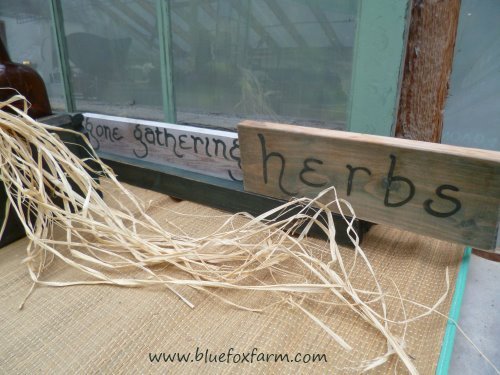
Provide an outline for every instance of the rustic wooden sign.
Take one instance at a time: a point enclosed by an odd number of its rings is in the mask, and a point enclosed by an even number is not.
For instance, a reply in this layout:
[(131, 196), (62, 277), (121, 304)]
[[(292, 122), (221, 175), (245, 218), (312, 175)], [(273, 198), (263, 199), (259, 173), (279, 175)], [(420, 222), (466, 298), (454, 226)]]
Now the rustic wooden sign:
[(278, 198), (290, 198), (296, 196), (313, 196), (329, 186), (336, 186), (339, 196), (351, 202), (358, 217), (373, 222), (386, 224), (441, 239), (459, 243), (490, 251), (498, 248), (500, 208), (500, 153), (496, 152), (385, 137), (261, 122), (246, 121), (238, 126), (245, 190)]
[(176, 167), (229, 180), (242, 181), (242, 172), (240, 167), (239, 146), (237, 133), (203, 128), (149, 121), (88, 113), (84, 113), (84, 126), (88, 132), (91, 144), (97, 151), (137, 160), (143, 160)]

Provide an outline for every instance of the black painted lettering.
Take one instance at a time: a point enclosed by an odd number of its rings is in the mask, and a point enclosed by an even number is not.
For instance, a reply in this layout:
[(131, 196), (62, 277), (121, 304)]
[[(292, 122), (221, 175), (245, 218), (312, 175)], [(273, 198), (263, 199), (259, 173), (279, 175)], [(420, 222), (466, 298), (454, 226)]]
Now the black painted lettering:
[(268, 181), (268, 171), (267, 164), (270, 158), (274, 157), (278, 158), (281, 162), (281, 166), (279, 176), (279, 187), (281, 191), (288, 195), (292, 196), (298, 194), (295, 192), (291, 192), (284, 188), (283, 183), (283, 179), (285, 171), (286, 165), (286, 161), (282, 154), (275, 152), (267, 153), (266, 144), (265, 139), (263, 134), (259, 133), (258, 136), (261, 143), (262, 156), (263, 164), (263, 178), (266, 185)]
[(304, 160), (303, 164), (304, 166), (299, 175), (300, 181), (307, 185), (311, 187), (322, 187), (326, 185), (327, 184), (326, 182), (322, 183), (315, 183), (310, 181), (306, 179), (304, 175), (309, 172), (314, 172), (317, 170), (309, 166), (309, 163), (315, 163), (320, 165), (324, 164), (322, 160), (312, 158), (308, 158)]
[(104, 133), (105, 139), (111, 140), (111, 142), (113, 142), (111, 133), (111, 129), (107, 126), (106, 125), (102, 126), (104, 127)]
[(98, 137), (102, 137), (104, 134), (104, 130), (102, 125), (97, 125), (96, 130), (96, 134)]
[(155, 136), (154, 132), (151, 128), (147, 127), (146, 126), (144, 133), (144, 137), (147, 143), (148, 142), (150, 144), (155, 145)]
[(116, 141), (121, 141), (123, 138), (124, 137), (120, 135), (118, 127), (114, 127), (112, 131), (112, 139)]
[(241, 160), (240, 156), (236, 155), (235, 156), (235, 151), (238, 151), (239, 153), (240, 148), (239, 144), (238, 139), (234, 139), (233, 142), (233, 144), (229, 152), (231, 158), (238, 163), (238, 166), (241, 170)]
[(199, 141), (203, 146), (204, 143), (202, 138), (200, 137), (195, 136), (191, 135), (192, 141), (193, 139), (193, 145), (194, 151), (197, 155), (198, 153), (198, 149), (197, 147)]
[(209, 151), (209, 138), (207, 137), (205, 137), (205, 152), (208, 157), (211, 157), (212, 156)]
[[(384, 201), (384, 205), (388, 207), (399, 207), (404, 205), (410, 201), (414, 197), (415, 193), (415, 186), (408, 178), (400, 176), (394, 176), (394, 172), (396, 164), (396, 156), (391, 154), (390, 156), (391, 160), (391, 164), (387, 178), (387, 183)], [(392, 202), (394, 203), (389, 202), (389, 198), (390, 192), (394, 182), (398, 182), (399, 181), (403, 182), (408, 185), (409, 191), (408, 197), (399, 202)]]
[(214, 152), (215, 156), (219, 156), (219, 145), (222, 145), (222, 156), (227, 160), (229, 160), (226, 154), (226, 147), (227, 147), (224, 141), (220, 139), (214, 138), (212, 138), (212, 140), (214, 144)]
[(134, 148), (133, 151), (134, 155), (139, 158), (145, 158), (148, 154), (148, 149), (147, 144), (143, 141), (142, 136), (142, 131), (139, 124), (136, 124), (136, 126), (133, 133), (135, 139), (141, 143), (143, 145), (144, 149), (144, 150), (142, 155), (138, 154), (136, 150)]
[[(229, 155), (234, 162), (235, 160), (238, 164), (238, 168), (241, 169), (241, 159), (238, 154), (237, 156), (235, 153), (237, 150), (239, 155), (239, 148), (240, 150), (238, 139), (234, 139), (233, 142), (232, 146), (229, 151)], [(244, 181), (239, 179), (235, 178), (231, 170), (228, 170), (228, 174), (230, 178), (231, 179), (235, 181)]]
[(352, 190), (352, 186), (354, 177), (356, 171), (360, 170), (365, 172), (369, 175), (371, 176), (371, 172), (368, 168), (364, 167), (352, 167), (352, 166), (348, 164), (345, 166), (349, 169), (349, 173), (347, 185), (347, 196), (351, 195)]
[(423, 204), (425, 211), (431, 215), (436, 217), (445, 218), (453, 215), (457, 213), (461, 208), (461, 202), (457, 198), (444, 194), (443, 195), (443, 190), (449, 190), (457, 192), (460, 190), (456, 186), (450, 185), (440, 185), (436, 190), (436, 195), (440, 198), (450, 201), (454, 204), (454, 208), (447, 212), (440, 212), (433, 210), (431, 206), (434, 201), (431, 199), (426, 200)]
[(227, 172), (228, 172), (228, 176), (229, 176), (231, 180), (236, 181), (242, 182), (244, 180), (235, 178), (231, 170), (228, 169)]
[(155, 129), (156, 141), (159, 146), (165, 146), (165, 145), (161, 140), (160, 136), (164, 134), (163, 133), (160, 129), (161, 128), (155, 127)]
[(173, 141), (173, 147), (172, 149), (174, 154), (179, 158), (183, 158), (184, 156), (183, 154), (179, 154), (177, 151), (177, 141), (176, 137), (172, 134), (168, 133), (167, 129), (162, 129), (164, 130), (165, 144), (166, 147), (170, 147), (169, 144), (169, 139), (172, 139)]
[(187, 135), (183, 134), (178, 137), (179, 139), (179, 147), (184, 150), (189, 150), (193, 147), (189, 146), (183, 146), (186, 142), (185, 138), (187, 138)]
[(94, 132), (94, 126), (92, 122), (91, 122), (89, 118), (86, 118), (85, 123), (85, 128), (88, 132), (90, 137), (91, 142), (93, 139), (94, 143), (95, 144), (92, 144), (93, 147), (96, 151), (100, 149), (100, 143), (98, 139), (98, 138), (95, 137)]

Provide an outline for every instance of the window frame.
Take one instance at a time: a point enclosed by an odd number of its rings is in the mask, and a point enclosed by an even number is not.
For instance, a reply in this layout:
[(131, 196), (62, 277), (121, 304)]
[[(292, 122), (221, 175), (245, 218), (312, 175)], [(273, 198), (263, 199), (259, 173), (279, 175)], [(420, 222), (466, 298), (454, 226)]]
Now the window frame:
[[(399, 100), (400, 86), (403, 69), (409, 24), (409, 18), (412, 0), (359, 0), (358, 19), (356, 28), (351, 85), (348, 108), (346, 131), (390, 136), (394, 135)], [(173, 77), (172, 34), (170, 4), (170, 0), (156, 0), (156, 5), (160, 50), (161, 84), (164, 122), (176, 124), (176, 112)], [(72, 92), (68, 54), (66, 45), (61, 0), (50, 0), (51, 19), (56, 42), (57, 55), (60, 63), (66, 108), (69, 113), (77, 111)]]

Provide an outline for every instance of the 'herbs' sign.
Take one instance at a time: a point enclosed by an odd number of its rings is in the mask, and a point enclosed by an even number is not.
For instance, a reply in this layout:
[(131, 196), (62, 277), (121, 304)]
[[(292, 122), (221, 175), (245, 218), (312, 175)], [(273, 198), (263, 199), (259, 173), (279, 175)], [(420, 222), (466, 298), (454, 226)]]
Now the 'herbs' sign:
[(296, 196), (314, 196), (327, 187), (335, 186), (340, 197), (345, 198), (351, 202), (359, 218), (374, 222), (387, 224), (411, 231), (488, 250), (497, 249), (500, 211), (500, 153), (495, 152), (384, 137), (269, 123), (246, 121), (238, 126), (245, 190), (279, 198), (290, 198)]

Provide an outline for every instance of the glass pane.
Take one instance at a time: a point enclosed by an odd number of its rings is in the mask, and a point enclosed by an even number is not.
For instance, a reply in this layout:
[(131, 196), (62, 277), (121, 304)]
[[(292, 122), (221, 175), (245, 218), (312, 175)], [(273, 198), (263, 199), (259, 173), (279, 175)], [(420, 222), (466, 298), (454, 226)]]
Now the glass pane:
[(161, 81), (157, 20), (155, 0), (63, 0), (62, 5), (64, 23), (71, 73), (71, 81), (77, 110), (123, 116), (150, 119), (163, 119)]
[(457, 145), (495, 150), (500, 151), (500, 2), (496, 0), (462, 0), (458, 31), (449, 94), (445, 108), (442, 142)]
[(243, 118), (259, 119), (312, 126), (345, 129), (349, 97), (358, 1), (345, 0), (170, 0), (171, 14), (175, 96), (178, 123), (234, 128)]
[(65, 109), (64, 94), (59, 63), (55, 47), (55, 39), (52, 33), (49, 1), (40, 1), (19, 0), (15, 1), (0, 1), (0, 36), (6, 45), (12, 61), (29, 64), (41, 75), (44, 80), (51, 103), (52, 109), (61, 111)]

